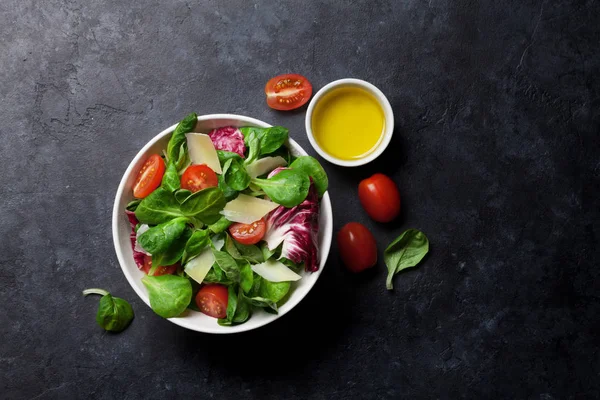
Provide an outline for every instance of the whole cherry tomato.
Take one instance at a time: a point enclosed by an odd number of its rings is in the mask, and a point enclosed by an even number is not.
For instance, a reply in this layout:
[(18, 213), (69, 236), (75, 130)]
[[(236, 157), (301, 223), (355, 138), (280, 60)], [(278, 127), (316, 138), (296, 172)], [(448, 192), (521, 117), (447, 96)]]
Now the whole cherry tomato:
[(338, 246), (341, 257), (345, 265), (353, 272), (358, 272), (374, 266), (377, 262), (377, 249), (376, 242), (371, 232), (362, 224), (355, 222), (351, 222), (342, 227), (338, 233), (337, 238)]
[(397, 217), (400, 211), (401, 201), (399, 192), (395, 183), (387, 176), (381, 173), (377, 173), (372, 176), (360, 182), (358, 191), (361, 204), (369, 216), (376, 221), (381, 222), (388, 222)]

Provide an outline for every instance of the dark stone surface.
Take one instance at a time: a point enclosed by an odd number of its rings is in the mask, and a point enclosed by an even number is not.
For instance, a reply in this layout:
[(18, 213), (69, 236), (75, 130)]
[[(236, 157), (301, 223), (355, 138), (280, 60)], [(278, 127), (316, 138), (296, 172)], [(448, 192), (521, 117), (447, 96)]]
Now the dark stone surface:
[[(162, 1), (3, 0), (0, 5), (0, 74), (2, 158), (0, 232), (3, 255), (0, 260), (0, 393), (2, 398), (258, 398), (262, 399), (423, 398), (592, 398), (600, 396), (599, 307), (600, 215), (600, 6), (597, 1), (495, 1), (441, 0), (308, 2)], [(396, 276), (394, 292), (385, 291), (385, 265), (360, 276), (350, 276), (340, 264), (335, 243), (325, 271), (312, 292), (294, 311), (271, 325), (250, 333), (224, 337), (193, 333), (159, 318), (136, 297), (120, 270), (113, 248), (110, 225), (113, 197), (122, 174), (133, 156), (150, 138), (191, 111), (240, 113), (289, 127), (294, 138), (313, 154), (304, 132), (304, 111), (281, 113), (266, 108), (262, 86), (272, 75), (290, 71), (306, 74), (316, 89), (337, 78), (356, 77), (371, 81), (389, 96), (398, 124), (392, 144), (381, 159), (364, 168), (344, 169), (328, 164), (336, 230), (351, 219), (364, 223), (374, 231), (381, 249), (407, 227), (421, 228), (432, 242), (431, 254), (420, 267)], [(403, 196), (403, 214), (397, 222), (382, 226), (368, 219), (357, 201), (357, 182), (377, 170), (394, 176)], [(98, 300), (81, 298), (81, 288), (102, 287), (131, 302), (137, 316), (130, 328), (121, 335), (106, 334), (93, 322)]]

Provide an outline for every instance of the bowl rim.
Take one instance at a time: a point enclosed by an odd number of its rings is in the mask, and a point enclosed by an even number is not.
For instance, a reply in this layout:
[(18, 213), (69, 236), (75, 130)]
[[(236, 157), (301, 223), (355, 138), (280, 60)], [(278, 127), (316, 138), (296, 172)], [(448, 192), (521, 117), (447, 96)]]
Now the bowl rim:
[[(333, 233), (333, 214), (328, 190), (321, 199), (320, 206), (320, 213), (324, 215), (328, 232), (324, 232), (323, 239), (323, 246), (319, 249), (319, 269), (311, 274), (315, 275), (315, 279), (309, 282), (304, 291), (292, 304), (290, 299), (285, 303), (286, 307), (277, 314), (268, 314), (269, 318), (264, 320), (256, 325), (243, 324), (225, 327), (217, 326), (213, 328), (199, 327), (192, 323), (184, 317), (166, 318), (171, 322), (182, 327), (199, 332), (215, 334), (230, 334), (248, 331), (262, 327), (280, 318), (289, 312), (303, 300), (312, 289), (323, 271), (330, 251)], [(138, 152), (129, 164), (121, 179), (115, 195), (112, 216), (112, 233), (115, 250), (121, 269), (129, 284), (143, 302), (150, 307), (148, 295), (132, 282), (139, 278), (133, 276), (125, 266), (127, 262), (126, 257), (123, 253), (119, 240), (119, 222), (124, 211), (120, 206), (120, 201), (124, 194), (127, 179), (131, 174), (139, 161), (154, 144), (173, 132), (178, 124), (176, 123), (160, 132), (148, 141)], [(236, 120), (245, 124), (266, 128), (273, 126), (265, 122), (251, 117), (234, 114), (226, 113), (222, 114), (209, 114), (198, 116), (197, 121), (207, 121), (215, 119), (225, 119)], [(302, 154), (307, 155), (306, 151), (295, 141), (289, 137), (287, 145)]]
[[(360, 79), (350, 78), (345, 78), (330, 82), (319, 90), (310, 101), (305, 118), (305, 129), (310, 143), (314, 150), (321, 156), (328, 161), (339, 166), (352, 167), (364, 165), (374, 160), (385, 151), (391, 140), (394, 128), (394, 114), (390, 102), (381, 90), (369, 82)], [(376, 98), (383, 110), (386, 124), (382, 140), (372, 152), (365, 157), (353, 160), (346, 160), (340, 159), (328, 153), (321, 148), (314, 137), (312, 129), (312, 117), (315, 106), (325, 94), (342, 87), (359, 87), (370, 93)]]

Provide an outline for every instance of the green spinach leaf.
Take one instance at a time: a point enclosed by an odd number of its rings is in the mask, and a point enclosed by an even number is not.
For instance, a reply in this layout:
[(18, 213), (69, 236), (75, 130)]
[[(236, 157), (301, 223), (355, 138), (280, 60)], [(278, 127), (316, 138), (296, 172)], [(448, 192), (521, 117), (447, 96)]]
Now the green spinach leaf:
[(282, 257), (278, 258), (278, 262), (279, 261), (297, 273), (303, 270), (304, 268), (304, 263), (302, 263), (298, 264), (291, 260), (285, 257)]
[(114, 297), (108, 292), (102, 289), (92, 288), (83, 291), (83, 295), (86, 296), (90, 294), (97, 294), (103, 296), (101, 297), (96, 317), (96, 323), (107, 331), (116, 332), (121, 332), (130, 324), (134, 317), (133, 309), (129, 303), (122, 298)]
[(242, 163), (235, 159), (231, 159), (226, 162), (224, 166), (222, 175), (224, 178), (227, 185), (233, 189), (237, 191), (241, 191), (247, 188), (250, 183), (250, 179), (251, 179)]
[(234, 259), (239, 260), (246, 260), (251, 263), (255, 264), (259, 263), (264, 262), (263, 252), (255, 245), (245, 245), (238, 242), (233, 239), (230, 235), (226, 234), (225, 243), (225, 249)]
[(240, 286), (244, 292), (244, 293), (248, 293), (252, 289), (253, 285), (253, 274), (254, 274), (252, 270), (249, 262), (245, 260), (238, 260), (237, 262), (239, 267), (240, 273)]
[(289, 129), (279, 126), (274, 126), (269, 128), (245, 127), (240, 128), (240, 130), (244, 136), (246, 144), (250, 147), (252, 141), (257, 140), (256, 145), (258, 149), (256, 157), (274, 152), (282, 146), (288, 138)]
[(185, 149), (186, 139), (185, 134), (193, 131), (197, 122), (197, 113), (190, 113), (179, 123), (172, 134), (167, 146), (167, 156), (169, 161), (181, 163), (181, 157), (182, 153), (186, 153)]
[(183, 256), (186, 244), (192, 234), (191, 229), (186, 227), (182, 235), (172, 243), (166, 251), (152, 255), (152, 267), (148, 274), (153, 276), (155, 272), (160, 266), (167, 266), (172, 265), (178, 262)]
[(386, 281), (386, 288), (391, 291), (393, 287), (392, 279), (394, 275), (400, 271), (407, 268), (416, 266), (429, 251), (429, 242), (426, 236), (421, 231), (414, 229), (410, 229), (404, 232), (387, 247), (384, 252), (384, 260), (388, 269), (388, 273)]
[(226, 201), (230, 201), (238, 197), (238, 191), (235, 190), (229, 186), (226, 182), (223, 174), (219, 175), (218, 176), (218, 187), (223, 193), (225, 197)]
[(233, 223), (223, 216), (216, 222), (208, 226), (208, 229), (214, 233), (220, 233), (225, 231), (225, 230)]
[(226, 313), (226, 318), (222, 319), (222, 318), (218, 319), (218, 324), (225, 326), (231, 325), (237, 308), (237, 300), (238, 296), (233, 286), (228, 286), (228, 301)]
[(328, 187), (328, 178), (326, 173), (321, 164), (314, 158), (310, 156), (301, 156), (294, 161), (290, 164), (290, 168), (294, 169), (298, 169), (303, 171), (312, 178), (313, 182), (318, 193), (319, 198), (320, 196), (321, 198), (326, 191)]
[(243, 161), (242, 157), (237, 153), (228, 151), (221, 150), (217, 150), (217, 154), (221, 165), (223, 168), (225, 164), (229, 159), (234, 159), (238, 161)]
[(248, 293), (248, 297), (254, 297), (259, 296), (259, 292), (261, 283), (263, 278), (259, 275), (255, 273), (253, 273), (253, 283), (252, 287)]
[(182, 212), (179, 204), (173, 195), (167, 190), (161, 187), (159, 187), (148, 196), (141, 201), (135, 212), (136, 217), (139, 221), (141, 223), (152, 225), (157, 225), (168, 221), (175, 218), (185, 216)]
[(261, 251), (263, 256), (263, 260), (265, 261), (271, 258), (278, 250), (278, 248), (271, 250), (269, 249), (267, 244), (266, 242), (262, 242), (260, 248)]
[[(248, 155), (244, 161), (245, 164), (247, 165), (255, 161), (259, 157), (260, 153), (260, 139), (258, 135), (255, 130), (250, 130), (245, 137), (245, 142), (248, 148)], [(244, 128), (241, 128), (243, 133)]]
[(168, 162), (162, 181), (161, 186), (165, 189), (170, 192), (174, 192), (180, 188), (180, 178), (176, 167), (174, 162)]
[(154, 255), (165, 251), (170, 247), (173, 242), (181, 236), (186, 228), (187, 219), (183, 217), (179, 217), (150, 228), (146, 231), (137, 237), (138, 242), (144, 250)]
[(148, 290), (151, 307), (155, 313), (165, 318), (171, 318), (180, 315), (187, 307), (191, 300), (192, 294), (192, 286), (188, 278), (175, 275), (163, 275), (161, 276), (146, 276), (141, 280)]
[(261, 263), (265, 261), (263, 254), (259, 248), (255, 245), (245, 245), (234, 241), (237, 249), (242, 258), (248, 261), (253, 264)]
[(218, 283), (226, 285), (233, 284), (227, 277), (219, 266), (215, 263), (207, 274), (203, 281), (205, 283)]
[(239, 251), (235, 245), (234, 241), (229, 234), (225, 233), (225, 251), (232, 257), (237, 260), (242, 260), (243, 258)]
[(186, 189), (180, 189), (176, 191), (175, 190), (174, 196), (178, 203), (181, 204), (194, 193)]
[(198, 219), (206, 224), (211, 224), (217, 222), (222, 215), (218, 213), (226, 206), (226, 200), (222, 191), (217, 187), (210, 187), (194, 193), (190, 196), (180, 205), (181, 211), (186, 217), (190, 217)]
[(213, 254), (215, 257), (215, 261), (218, 265), (223, 271), (229, 280), (236, 283), (240, 283), (240, 272), (239, 267), (235, 260), (228, 253), (224, 251), (213, 250)]
[(262, 279), (259, 290), (259, 296), (267, 299), (275, 303), (279, 302), (289, 291), (291, 284), (290, 282), (272, 282), (265, 279)]
[(268, 155), (272, 157), (281, 156), (286, 162), (289, 167), (296, 158), (291, 153), (288, 147), (284, 146), (281, 146), (280, 148), (273, 152)]
[(264, 191), (260, 190), (254, 191), (250, 189), (247, 190), (242, 193), (253, 197), (262, 197), (266, 195), (266, 194)]
[(218, 324), (224, 326), (229, 326), (235, 324), (239, 324), (245, 322), (249, 318), (250, 312), (250, 308), (248, 303), (244, 297), (241, 288), (236, 295), (236, 289), (232, 286), (228, 286), (228, 299), (227, 314), (226, 318), (218, 320)]
[(242, 290), (240, 288), (238, 295), (237, 303), (237, 307), (232, 321), (235, 324), (239, 324), (243, 323), (247, 321), (250, 315), (250, 305), (245, 299), (242, 294)]
[(191, 165), (191, 163), (187, 149), (187, 139), (181, 144), (178, 159), (173, 161), (180, 175), (182, 175), (186, 168)]
[(304, 201), (307, 196), (310, 186), (310, 180), (308, 175), (304, 171), (293, 169), (287, 169), (281, 171), (269, 179), (252, 179), (252, 183), (260, 187), (274, 202), (289, 208), (296, 206)]
[(141, 199), (135, 199), (131, 201), (126, 205), (126, 210), (134, 212), (137, 208), (141, 201)]
[(182, 257), (182, 264), (184, 265), (191, 259), (197, 256), (211, 243), (208, 230), (195, 230), (190, 237), (186, 243)]
[(259, 135), (260, 141), (260, 155), (268, 154), (273, 152), (280, 148), (286, 141), (288, 138), (288, 129), (281, 126), (275, 126), (266, 129), (262, 135)]
[(268, 299), (258, 296), (254, 296), (256, 297), (246, 297), (246, 299), (251, 305), (262, 308), (268, 308), (276, 312), (277, 314), (278, 308), (276, 302), (274, 302)]

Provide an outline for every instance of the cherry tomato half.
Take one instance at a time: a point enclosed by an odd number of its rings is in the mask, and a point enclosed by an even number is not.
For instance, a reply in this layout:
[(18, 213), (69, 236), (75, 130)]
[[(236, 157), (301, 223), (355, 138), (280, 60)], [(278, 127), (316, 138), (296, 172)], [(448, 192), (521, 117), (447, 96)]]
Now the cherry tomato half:
[(229, 231), (232, 237), (238, 242), (245, 245), (252, 245), (258, 243), (264, 236), (266, 232), (266, 222), (264, 218), (261, 219), (250, 224), (236, 223), (232, 224), (229, 228)]
[(372, 176), (360, 182), (358, 191), (361, 204), (369, 216), (376, 221), (381, 222), (389, 222), (399, 215), (401, 202), (400, 195), (397, 186), (390, 178), (381, 173), (377, 173)]
[(133, 187), (133, 193), (135, 198), (145, 198), (157, 188), (160, 186), (165, 170), (165, 165), (163, 159), (157, 154), (152, 154), (146, 161), (139, 172)]
[(371, 232), (362, 224), (355, 222), (350, 222), (340, 229), (337, 236), (338, 247), (342, 259), (347, 268), (353, 272), (359, 272), (372, 267), (377, 264), (377, 249), (376, 242)]
[[(178, 264), (174, 264), (169, 266), (159, 266), (154, 272), (153, 276), (159, 276), (168, 274), (172, 274), (176, 272)], [(152, 267), (152, 257), (145, 254), (144, 259), (144, 264), (142, 268), (144, 272), (148, 275)]]
[(196, 192), (206, 188), (218, 186), (218, 178), (215, 172), (205, 164), (201, 164), (199, 165), (193, 165), (188, 167), (184, 172), (181, 178), (181, 187), (192, 192)]
[(218, 284), (209, 284), (204, 286), (203, 286), (197, 294), (195, 299), (197, 307), (199, 308), (201, 312), (215, 318), (225, 318), (228, 302), (228, 290), (226, 286)]
[(265, 86), (265, 91), (267, 98), (267, 104), (272, 108), (278, 110), (291, 110), (302, 106), (309, 100), (312, 94), (312, 85), (304, 76), (296, 74), (283, 74), (270, 79)]

